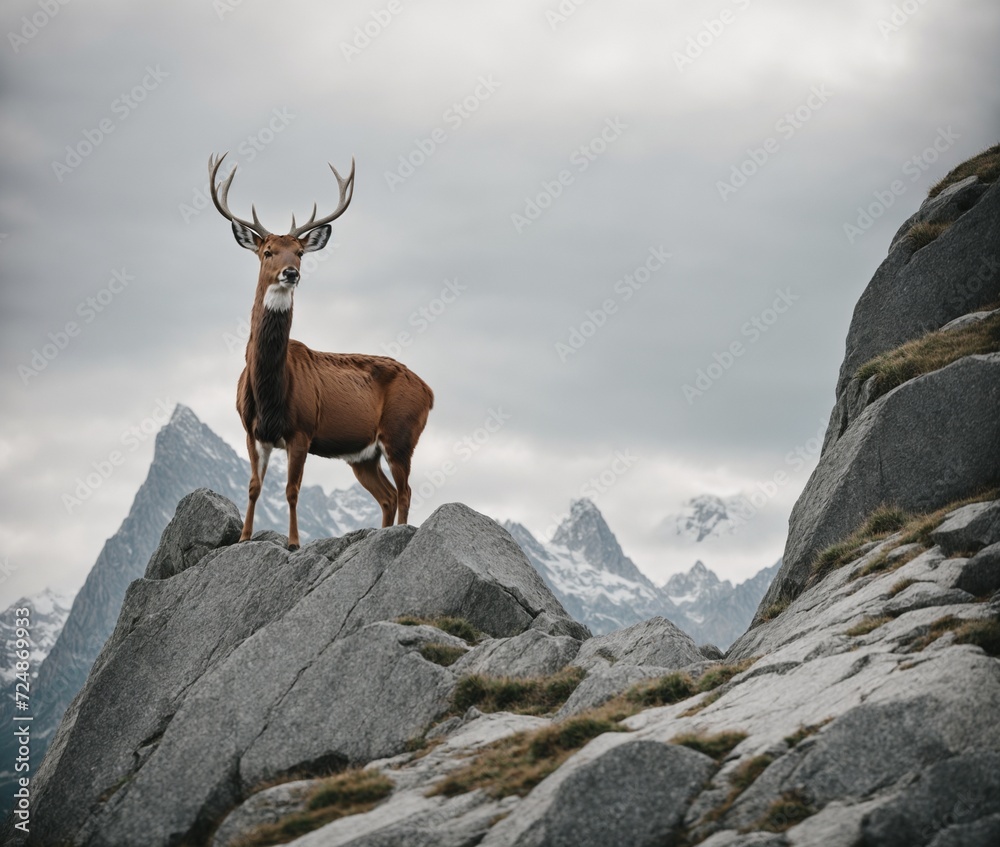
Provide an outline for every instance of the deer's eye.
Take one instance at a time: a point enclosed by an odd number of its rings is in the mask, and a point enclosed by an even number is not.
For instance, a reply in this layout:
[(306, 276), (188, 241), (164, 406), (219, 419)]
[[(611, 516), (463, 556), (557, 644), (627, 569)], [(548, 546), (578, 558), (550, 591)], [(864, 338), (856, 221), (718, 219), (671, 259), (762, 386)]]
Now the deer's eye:
[(299, 258), (302, 258), (304, 254), (304, 251), (302, 250), (298, 250), (296, 254)]
[(269, 258), (273, 255), (271, 251), (269, 250), (265, 250), (263, 256), (264, 254), (264, 258)]

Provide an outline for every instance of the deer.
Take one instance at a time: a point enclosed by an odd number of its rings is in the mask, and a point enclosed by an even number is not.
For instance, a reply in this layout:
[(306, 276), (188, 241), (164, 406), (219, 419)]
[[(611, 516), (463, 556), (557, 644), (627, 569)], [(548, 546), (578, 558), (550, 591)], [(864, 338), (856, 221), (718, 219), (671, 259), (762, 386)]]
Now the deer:
[[(294, 296), (301, 279), (302, 255), (325, 248), (332, 234), (331, 222), (344, 214), (353, 198), (355, 162), (346, 179), (330, 164), (339, 188), (339, 203), (333, 212), (317, 220), (317, 203), (307, 223), (297, 226), (293, 214), (291, 230), (285, 235), (272, 234), (263, 227), (253, 204), (251, 222), (237, 217), (229, 210), (228, 193), (237, 169), (235, 165), (225, 180), (217, 183), (218, 172), (226, 155), (209, 157), (210, 191), (215, 208), (229, 221), (237, 244), (257, 254), (260, 266), (243, 369), (238, 381), (236, 407), (245, 431), (251, 469), (247, 508), (239, 541), (252, 539), (255, 509), (273, 449), (287, 451), (288, 550), (298, 550), (300, 545), (296, 510), (307, 454), (347, 461), (358, 481), (381, 506), (383, 528), (407, 522), (411, 499), (409, 480), (412, 456), (433, 405), (433, 393), (427, 384), (403, 364), (384, 356), (319, 352), (290, 337)], [(380, 463), (384, 456), (395, 485), (388, 480)]]

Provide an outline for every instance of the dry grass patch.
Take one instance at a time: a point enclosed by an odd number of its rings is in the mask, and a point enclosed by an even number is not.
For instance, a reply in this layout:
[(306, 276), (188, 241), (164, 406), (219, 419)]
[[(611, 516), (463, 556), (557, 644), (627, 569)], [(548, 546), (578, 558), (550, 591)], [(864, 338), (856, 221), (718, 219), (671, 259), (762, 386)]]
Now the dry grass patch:
[[(940, 369), (966, 356), (990, 353), (1000, 351), (1000, 315), (995, 315), (953, 330), (930, 332), (899, 347), (875, 357), (860, 367), (855, 375), (861, 382), (875, 376), (869, 403), (896, 387), (917, 377)], [(998, 304), (992, 304), (983, 311), (996, 309)]]
[(729, 794), (723, 802), (705, 815), (702, 820), (703, 823), (710, 823), (720, 820), (732, 807), (735, 802), (753, 783), (774, 760), (772, 756), (764, 754), (752, 758), (740, 764), (729, 778), (731, 789)]
[(783, 739), (790, 749), (795, 747), (803, 740), (815, 734), (832, 721), (832, 716), (817, 724), (800, 726), (795, 732)]
[(1000, 657), (1000, 621), (995, 618), (972, 620), (965, 620), (949, 615), (934, 621), (930, 626), (929, 631), (912, 642), (911, 651), (918, 652), (923, 650), (947, 632), (955, 632), (954, 644), (971, 644), (979, 647), (990, 656)]
[(788, 608), (792, 601), (792, 598), (782, 597), (770, 604), (761, 614), (761, 622), (767, 622), (777, 617)]
[(628, 730), (619, 723), (623, 716), (616, 708), (594, 710), (535, 731), (518, 733), (493, 743), (466, 765), (450, 773), (428, 792), (428, 796), (442, 795), (450, 797), (480, 789), (496, 799), (511, 795), (525, 796), (575, 752), (592, 739), (607, 732), (624, 732)]
[(555, 711), (564, 704), (587, 674), (582, 668), (570, 667), (548, 677), (523, 678), (491, 677), (477, 674), (461, 677), (453, 693), (450, 714), (463, 714), (469, 707), (474, 706), (483, 712), (507, 711), (521, 714), (542, 715)]
[(465, 649), (457, 646), (441, 643), (433, 642), (422, 645), (420, 649), (421, 655), (430, 662), (446, 667), (451, 665), (467, 652)]
[(890, 504), (884, 504), (875, 509), (863, 524), (844, 540), (828, 547), (818, 554), (813, 565), (810, 584), (814, 584), (831, 571), (855, 560), (860, 549), (867, 544), (883, 540), (906, 526), (911, 517), (908, 513)]
[(782, 793), (779, 798), (772, 803), (762, 817), (751, 826), (743, 829), (742, 832), (760, 831), (783, 832), (816, 813), (816, 809), (811, 804), (806, 796), (797, 790)]
[(893, 619), (892, 616), (885, 616), (873, 617), (869, 616), (864, 619), (850, 628), (845, 633), (846, 636), (855, 637), (865, 635), (877, 629)]
[(944, 178), (933, 186), (928, 193), (928, 197), (932, 198), (951, 185), (976, 174), (983, 183), (993, 183), (1000, 177), (1000, 143), (987, 149), (961, 164), (948, 173)]
[(891, 599), (897, 596), (909, 587), (917, 582), (917, 580), (910, 578), (905, 578), (896, 581), (890, 588), (886, 596)]
[(428, 625), (459, 638), (471, 644), (476, 644), (482, 639), (484, 634), (477, 629), (465, 619), (450, 616), (428, 617), (421, 617), (410, 615), (405, 615), (397, 618), (395, 622), (407, 626), (413, 626)]
[(741, 742), (748, 737), (746, 733), (740, 732), (723, 732), (715, 734), (709, 734), (702, 732), (695, 733), (683, 733), (671, 739), (671, 743), (688, 747), (704, 754), (720, 762)]
[(324, 780), (310, 797), (305, 810), (291, 814), (276, 823), (262, 825), (239, 841), (237, 847), (267, 847), (271, 845), (284, 844), (340, 818), (369, 811), (392, 792), (393, 784), (382, 772), (371, 770), (351, 770)]
[(906, 233), (906, 237), (910, 238), (914, 243), (914, 251), (921, 249), (934, 241), (945, 231), (952, 226), (953, 221), (929, 223), (925, 221), (914, 224)]
[[(624, 695), (627, 700), (647, 708), (674, 704), (698, 694), (713, 691), (749, 667), (756, 661), (757, 657), (753, 657), (734, 664), (723, 664), (710, 668), (696, 680), (687, 674), (680, 672), (672, 673), (648, 682), (640, 683), (629, 689)], [(698, 710), (709, 704), (703, 700)]]

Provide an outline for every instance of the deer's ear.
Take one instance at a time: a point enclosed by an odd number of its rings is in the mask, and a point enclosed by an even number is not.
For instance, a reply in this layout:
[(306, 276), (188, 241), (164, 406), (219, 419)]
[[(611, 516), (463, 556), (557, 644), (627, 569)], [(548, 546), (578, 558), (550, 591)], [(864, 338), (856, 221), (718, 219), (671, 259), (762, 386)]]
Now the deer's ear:
[(232, 227), (235, 239), (239, 245), (256, 253), (263, 240), (252, 229), (233, 220)]
[(332, 227), (328, 224), (312, 230), (301, 239), (302, 247), (305, 252), (312, 252), (317, 251), (325, 247), (328, 242), (332, 232)]

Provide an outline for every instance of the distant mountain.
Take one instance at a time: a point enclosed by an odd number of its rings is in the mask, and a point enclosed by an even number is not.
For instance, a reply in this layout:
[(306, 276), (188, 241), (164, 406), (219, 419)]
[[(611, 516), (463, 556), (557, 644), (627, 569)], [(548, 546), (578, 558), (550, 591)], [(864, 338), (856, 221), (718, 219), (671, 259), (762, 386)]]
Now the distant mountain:
[(719, 537), (731, 534), (746, 521), (743, 515), (752, 510), (745, 496), (741, 494), (725, 498), (714, 495), (707, 494), (694, 497), (687, 501), (679, 512), (664, 519), (661, 526), (664, 532), (670, 535), (686, 537), (699, 542), (711, 537)]
[(0, 683), (5, 691), (10, 691), (16, 674), (14, 651), (17, 639), (16, 630), (17, 610), (26, 608), (30, 610), (28, 617), (30, 637), (30, 678), (37, 678), (39, 667), (52, 648), (70, 612), (73, 594), (63, 593), (48, 588), (30, 597), (22, 597), (0, 614), (0, 641), (3, 645), (3, 651), (0, 655)]
[[(699, 560), (687, 573), (676, 574), (662, 587), (656, 586), (626, 555), (598, 509), (589, 499), (573, 502), (569, 514), (559, 526), (550, 543), (539, 542), (521, 523), (506, 522), (505, 526), (546, 583), (570, 614), (589, 627), (594, 634), (603, 634), (646, 620), (655, 615), (662, 615), (687, 632), (699, 643), (712, 643), (724, 649), (745, 631), (778, 566), (766, 568), (750, 579), (735, 586), (729, 580), (723, 581)], [(711, 515), (706, 510), (707, 521), (704, 526), (712, 525)]]
[[(39, 762), (68, 704), (86, 680), (89, 670), (115, 625), (127, 586), (142, 575), (179, 500), (197, 487), (208, 487), (244, 507), (251, 466), (187, 408), (178, 404), (169, 422), (157, 433), (154, 456), (148, 474), (119, 530), (106, 542), (77, 597), (53, 646), (39, 666), (31, 701), (34, 718), (32, 761)], [(374, 499), (357, 484), (349, 489), (326, 494), (319, 486), (302, 487), (298, 507), (299, 530), (304, 541), (314, 537), (337, 536), (365, 526), (381, 526), (381, 512)], [(255, 528), (287, 533), (287, 505), (285, 499), (285, 465), (272, 463), (257, 505)], [(9, 768), (15, 759), (13, 734), (3, 732), (0, 736), (0, 768)], [(0, 804), (9, 809), (11, 798), (10, 771), (0, 772)], [(10, 693), (0, 700), (0, 721), (9, 726), (14, 712)]]

